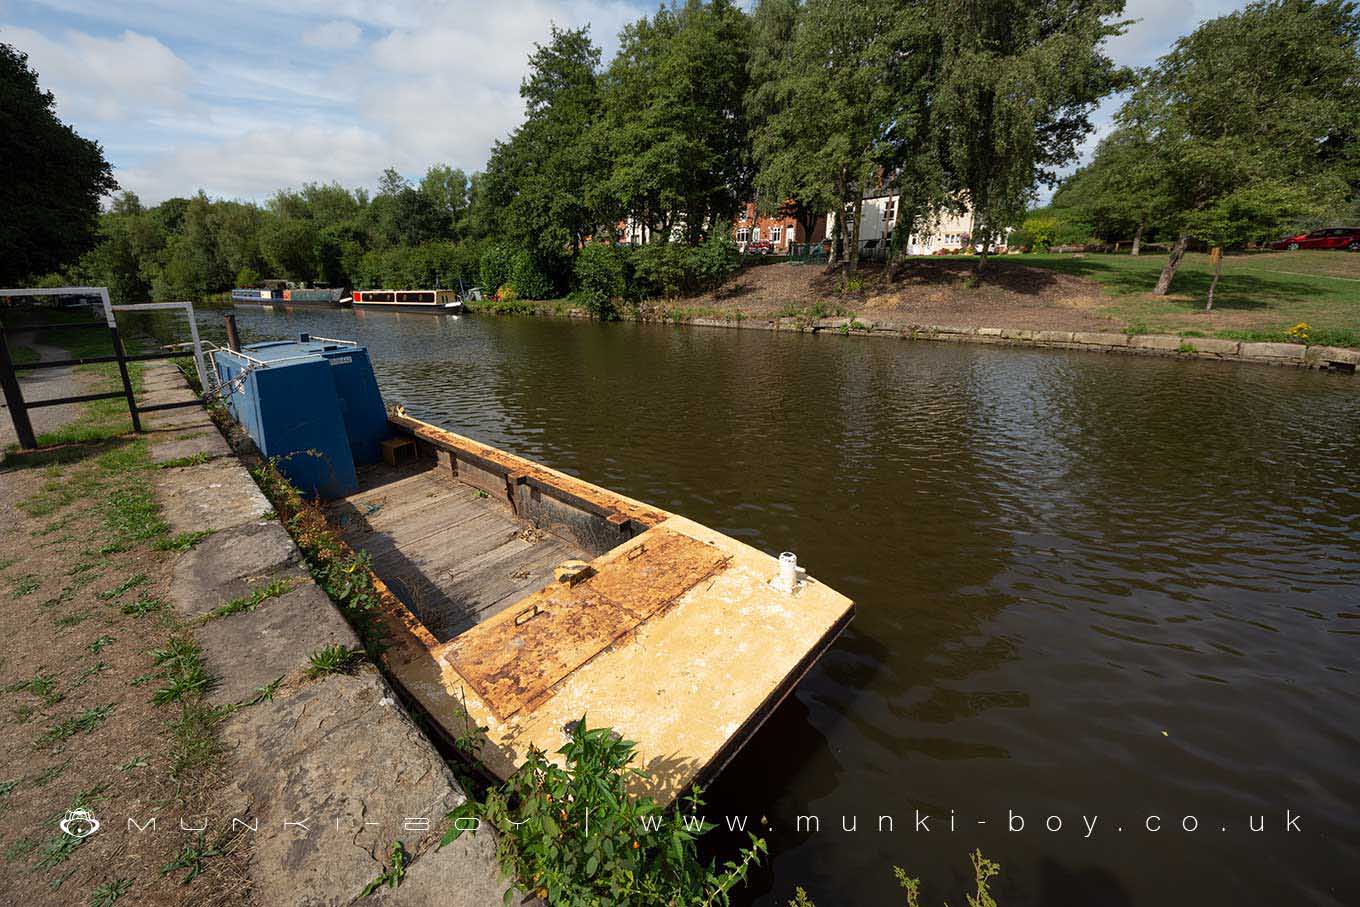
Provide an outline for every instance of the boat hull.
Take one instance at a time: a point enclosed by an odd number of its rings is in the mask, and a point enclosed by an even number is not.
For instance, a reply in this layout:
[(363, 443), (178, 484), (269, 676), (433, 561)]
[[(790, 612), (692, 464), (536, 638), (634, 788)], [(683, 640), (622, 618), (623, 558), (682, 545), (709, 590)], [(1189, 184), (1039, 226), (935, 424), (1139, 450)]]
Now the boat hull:
[(373, 311), (387, 311), (409, 313), (421, 313), (439, 315), (459, 315), (465, 313), (465, 309), (461, 304), (451, 308), (438, 304), (382, 303), (354, 302), (353, 306), (356, 310)]

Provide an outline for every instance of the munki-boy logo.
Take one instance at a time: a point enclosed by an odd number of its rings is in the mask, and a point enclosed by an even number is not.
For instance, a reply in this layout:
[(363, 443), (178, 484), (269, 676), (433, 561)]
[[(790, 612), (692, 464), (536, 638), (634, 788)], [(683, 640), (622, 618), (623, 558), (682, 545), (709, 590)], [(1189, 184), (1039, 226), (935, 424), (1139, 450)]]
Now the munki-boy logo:
[(58, 824), (63, 833), (78, 839), (86, 838), (99, 830), (101, 824), (88, 809), (74, 809), (68, 811)]

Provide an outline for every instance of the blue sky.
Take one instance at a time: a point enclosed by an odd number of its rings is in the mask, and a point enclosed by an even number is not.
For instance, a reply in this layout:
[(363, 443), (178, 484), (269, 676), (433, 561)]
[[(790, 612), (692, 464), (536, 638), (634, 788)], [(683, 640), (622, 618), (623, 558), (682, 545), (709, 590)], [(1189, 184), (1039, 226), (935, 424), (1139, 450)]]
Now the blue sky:
[[(430, 163), (447, 162), (471, 171), (484, 165), (492, 141), (513, 129), (523, 113), (517, 90), (532, 44), (545, 38), (551, 21), (565, 27), (589, 23), (608, 60), (621, 27), (656, 4), (603, 0), (469, 2), (465, 0), (395, 0), (379, 2), (303, 0), (283, 7), (254, 0), (230, 3), (70, 0), (0, 2), (0, 40), (26, 51), (44, 86), (55, 93), (60, 116), (103, 145), (121, 184), (150, 202), (203, 189), (213, 196), (262, 199), (281, 187), (316, 181), (373, 187), (387, 165), (417, 178)], [(1116, 59), (1126, 64), (1147, 64), (1200, 21), (1245, 5), (1231, 0), (1130, 0), (1126, 16), (1141, 20), (1109, 46)], [(1088, 150), (1105, 130), (1116, 103), (1103, 105)]]

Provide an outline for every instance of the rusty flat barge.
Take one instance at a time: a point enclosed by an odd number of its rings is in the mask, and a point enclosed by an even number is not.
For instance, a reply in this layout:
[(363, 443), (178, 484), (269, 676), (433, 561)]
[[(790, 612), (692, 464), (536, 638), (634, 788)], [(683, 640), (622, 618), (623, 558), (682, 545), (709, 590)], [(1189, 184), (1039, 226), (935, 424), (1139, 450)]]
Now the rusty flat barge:
[[(304, 337), (297, 342), (219, 354), (224, 375), (248, 362), (239, 397), (228, 405), (257, 430), (262, 449), (275, 437), (307, 454), (331, 444), (325, 475), (317, 477), (295, 456), (282, 454), (295, 475), (314, 479), (328, 519), (353, 549), (369, 553), (373, 571), (387, 587), (385, 661), (391, 674), (451, 739), (475, 738), (481, 763), (502, 779), (513, 773), (534, 746), (553, 755), (567, 739), (570, 724), (584, 717), (593, 726), (608, 726), (637, 744), (638, 790), (665, 802), (719, 772), (843, 631), (854, 613), (852, 601), (795, 569), (788, 555), (778, 559), (695, 522), (392, 410), (379, 430), (372, 407), (381, 405), (362, 346)], [(342, 402), (297, 401), (296, 387), (326, 385), (328, 375)], [(333, 406), (345, 424), (338, 431), (316, 416)], [(383, 459), (358, 453), (379, 436)], [(354, 451), (352, 472), (335, 469), (346, 449)], [(284, 399), (276, 406), (263, 399), (274, 385)]]

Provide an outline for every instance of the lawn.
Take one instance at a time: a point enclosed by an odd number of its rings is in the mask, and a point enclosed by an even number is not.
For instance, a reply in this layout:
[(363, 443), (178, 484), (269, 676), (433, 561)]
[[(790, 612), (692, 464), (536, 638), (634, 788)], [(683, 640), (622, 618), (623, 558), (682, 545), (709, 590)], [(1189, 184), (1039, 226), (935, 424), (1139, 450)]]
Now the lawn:
[(1169, 333), (1198, 334), (1248, 340), (1287, 340), (1287, 329), (1301, 322), (1308, 324), (1312, 342), (1360, 347), (1360, 255), (1328, 250), (1232, 254), (1225, 258), (1212, 314), (1202, 311), (1212, 275), (1207, 254), (1188, 254), (1166, 298), (1150, 295), (1167, 256), (1158, 254), (1140, 256), (1092, 254), (1080, 255), (1037, 254), (1006, 257), (1004, 260), (1097, 280), (1108, 300), (1107, 312), (1130, 328)]

